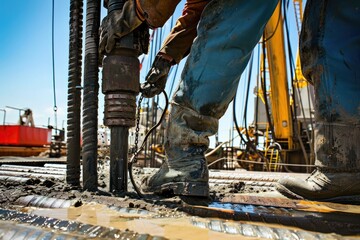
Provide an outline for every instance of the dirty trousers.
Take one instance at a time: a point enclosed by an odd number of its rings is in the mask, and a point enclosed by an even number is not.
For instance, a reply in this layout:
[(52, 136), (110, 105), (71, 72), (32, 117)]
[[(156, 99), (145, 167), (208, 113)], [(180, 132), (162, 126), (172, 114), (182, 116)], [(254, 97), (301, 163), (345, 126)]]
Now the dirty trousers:
[(213, 0), (204, 8), (197, 30), (197, 34), (184, 67), (178, 87), (172, 99), (172, 107), (169, 118), (165, 148), (167, 153), (171, 152), (171, 149), (180, 146), (185, 149), (189, 145), (195, 145), (208, 146), (209, 141), (208, 137), (216, 133), (218, 126), (218, 121), (224, 114), (229, 104), (235, 95), (240, 77), (248, 62), (252, 52), (261, 37), (266, 23), (271, 16), (278, 2), (277, 0), (269, 0), (265, 1), (257, 0), (252, 1), (240, 0)]
[[(261, 36), (266, 23), (270, 17), (278, 2), (274, 0), (260, 1), (231, 0), (225, 1), (213, 0), (205, 7), (197, 29), (198, 35), (194, 42), (182, 73), (178, 88), (172, 99), (172, 109), (170, 113), (167, 135), (166, 150), (170, 151), (173, 146), (200, 145), (208, 145), (208, 137), (216, 133), (218, 126), (218, 120), (222, 117), (233, 98), (237, 90), (239, 79), (247, 64), (254, 48)], [(305, 76), (314, 83), (315, 91), (315, 108), (317, 125), (315, 130), (316, 142), (317, 165), (331, 168), (335, 168), (339, 171), (358, 171), (360, 167), (359, 127), (360, 121), (360, 38), (359, 1), (354, 0), (340, 1), (323, 1), (308, 0), (307, 4), (300, 45), (302, 64)], [(172, 123), (180, 126), (176, 132), (172, 131)], [(179, 113), (179, 108), (188, 113), (186, 117)], [(187, 133), (178, 135), (181, 128)]]
[(360, 172), (360, 68), (360, 1), (352, 0), (343, 1), (309, 0), (306, 6), (300, 41), (300, 50), (303, 72), (305, 77), (314, 84), (315, 94), (315, 148), (316, 158), (315, 165), (333, 172)]

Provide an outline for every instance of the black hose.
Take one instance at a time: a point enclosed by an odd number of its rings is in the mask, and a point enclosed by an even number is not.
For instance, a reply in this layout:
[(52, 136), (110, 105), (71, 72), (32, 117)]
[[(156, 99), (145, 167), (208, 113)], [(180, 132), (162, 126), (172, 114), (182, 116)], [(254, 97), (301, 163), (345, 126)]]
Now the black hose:
[[(236, 93), (233, 100), (233, 117), (237, 132), (243, 142), (247, 146), (246, 150), (246, 152), (248, 147), (252, 149), (255, 153), (256, 151), (260, 157), (265, 163), (265, 165), (268, 171), (270, 171), (268, 159), (264, 156), (262, 152), (258, 151), (258, 150), (254, 144), (253, 142), (249, 141), (246, 140), (242, 135), (239, 129), (239, 127), (236, 115), (236, 103), (237, 91)], [(252, 62), (250, 67), (252, 68)], [(250, 80), (250, 75), (249, 78)], [(252, 61), (252, 59), (250, 60)]]
[(247, 112), (249, 97), (250, 87), (252, 71), (253, 63), (253, 52), (250, 59), (250, 61), (249, 70), (247, 86), (245, 101), (244, 114), (244, 121), (246, 136), (249, 143), (250, 139), (249, 134), (247, 127), (248, 129), (247, 122)]
[[(272, 134), (272, 139), (276, 142), (275, 132), (274, 128), (270, 114), (270, 109), (266, 92), (266, 70), (265, 72), (266, 66), (266, 48), (265, 41), (262, 45), (263, 57), (263, 75), (262, 82), (263, 94), (265, 106), (267, 119), (269, 124), (270, 130)], [(263, 37), (264, 39), (264, 36)]]
[[(301, 136), (297, 128), (298, 124), (296, 108), (296, 101), (294, 81), (292, 81), (293, 94), (293, 98), (294, 104), (293, 103), (292, 113), (294, 121), (294, 125), (296, 126), (294, 129), (294, 133), (298, 139), (305, 161), (305, 164), (308, 165), (310, 164), (305, 147), (302, 140)], [(290, 37), (288, 23), (286, 13), (286, 9), (285, 4), (283, 4), (285, 27), (287, 40), (287, 44), (289, 56), (289, 60), (290, 70), (291, 79), (294, 79), (294, 75), (296, 76), (293, 69), (295, 69), (295, 65), (291, 48), (290, 41)], [(303, 109), (300, 93), (299, 96), (301, 107), (302, 111)], [(309, 138), (310, 136), (306, 128), (307, 137)], [(311, 168), (307, 167), (307, 172), (309, 172)], [(305, 116), (304, 112), (303, 110), (304, 118)]]
[(134, 180), (132, 170), (133, 163), (135, 163), (137, 155), (143, 150), (146, 144), (148, 138), (151, 134), (162, 122), (165, 117), (169, 104), (169, 99), (164, 89), (162, 92), (165, 98), (165, 105), (164, 110), (158, 122), (149, 130), (145, 136), (143, 141), (140, 147), (133, 155), (130, 160), (128, 164), (128, 170), (130, 179), (134, 189), (140, 198), (144, 198), (144, 196), (141, 192)]
[(82, 51), (83, 11), (83, 0), (70, 0), (70, 25), (69, 48), (68, 90), (67, 126), (67, 164), (66, 179), (68, 183), (74, 186), (80, 186), (80, 117), (81, 95), (80, 91), (82, 71)]
[[(261, 43), (265, 43), (271, 39), (272, 39), (272, 38), (275, 34), (277, 30), (281, 20), (281, 11), (280, 9), (278, 16), (277, 24), (276, 25), (274, 30), (271, 35), (267, 38), (265, 40), (265, 37)], [(280, 4), (281, 4), (281, 0), (280, 0)]]

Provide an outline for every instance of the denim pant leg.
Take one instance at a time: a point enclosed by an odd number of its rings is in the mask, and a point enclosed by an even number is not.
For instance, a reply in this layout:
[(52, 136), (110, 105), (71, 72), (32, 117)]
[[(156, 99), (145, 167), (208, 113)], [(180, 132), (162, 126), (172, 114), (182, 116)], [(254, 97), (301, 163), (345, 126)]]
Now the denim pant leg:
[(315, 110), (316, 125), (315, 132), (316, 164), (337, 171), (360, 171), (360, 150), (359, 146), (360, 138), (360, 1), (356, 0), (337, 1), (333, 0), (308, 0), (305, 12), (300, 42), (301, 58), (304, 76), (314, 84), (315, 92)]
[[(246, 66), (253, 50), (262, 35), (264, 27), (271, 16), (279, 0), (253, 0), (249, 1), (245, 0), (213, 0), (205, 7), (198, 26), (198, 35), (193, 44), (189, 55), (183, 70), (178, 88), (172, 100), (176, 106), (191, 109), (191, 114), (195, 116), (196, 120), (196, 124), (190, 124), (193, 121), (183, 120), (181, 114), (170, 113), (169, 123), (176, 121), (184, 127), (193, 130), (193, 133), (201, 138), (212, 135), (216, 133), (218, 119), (223, 116), (229, 104), (233, 99), (236, 92), (240, 77)], [(207, 119), (206, 124), (211, 124), (208, 126), (201, 125), (201, 119)], [(169, 130), (167, 134), (172, 135), (176, 134)]]

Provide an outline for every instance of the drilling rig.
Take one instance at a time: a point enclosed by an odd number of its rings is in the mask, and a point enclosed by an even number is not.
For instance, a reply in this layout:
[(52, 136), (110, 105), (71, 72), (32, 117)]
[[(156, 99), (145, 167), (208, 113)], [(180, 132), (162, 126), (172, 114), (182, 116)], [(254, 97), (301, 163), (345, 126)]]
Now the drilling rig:
[[(105, 95), (104, 118), (104, 125), (109, 127), (111, 132), (110, 155), (110, 191), (116, 193), (127, 192), (128, 135), (130, 127), (135, 126), (136, 100), (140, 87), (139, 79), (140, 73), (140, 63), (137, 56), (147, 52), (149, 41), (148, 26), (144, 23), (127, 35), (117, 40), (114, 49), (105, 55), (103, 59), (99, 59), (98, 52), (99, 37), (98, 32), (100, 21), (100, 1), (88, 0), (86, 16), (85, 67), (84, 84), (82, 152), (83, 164), (83, 188), (92, 191), (97, 191), (97, 122), (98, 62), (102, 62), (102, 91)], [(81, 64), (82, 3), (82, 1), (72, 0), (70, 6), (70, 42), (68, 108), (68, 129), (67, 144), (68, 148), (67, 173), (67, 182), (76, 186), (80, 186), (80, 102)], [(122, 9), (127, 0), (111, 0), (103, 2), (108, 14)]]
[[(148, 29), (143, 23), (139, 28), (127, 35), (117, 41), (115, 47), (111, 52), (106, 54), (103, 60), (103, 71), (102, 92), (105, 94), (104, 125), (109, 126), (111, 132), (110, 155), (110, 191), (115, 192), (123, 192), (127, 191), (127, 182), (128, 144), (129, 128), (135, 126), (136, 106), (136, 96), (138, 95), (140, 87), (140, 63), (137, 56), (147, 52), (148, 36)], [(113, 11), (122, 9), (126, 0), (109, 0), (107, 7), (109, 15)]]

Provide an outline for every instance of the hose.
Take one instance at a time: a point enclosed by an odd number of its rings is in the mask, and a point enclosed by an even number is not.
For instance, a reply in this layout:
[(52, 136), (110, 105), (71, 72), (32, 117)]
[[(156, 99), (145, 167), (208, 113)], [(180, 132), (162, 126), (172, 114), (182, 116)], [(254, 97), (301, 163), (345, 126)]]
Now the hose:
[(128, 166), (129, 177), (131, 182), (133, 186), (135, 191), (140, 198), (144, 198), (144, 195), (143, 195), (135, 182), (133, 175), (132, 168), (133, 164), (136, 163), (137, 159), (136, 158), (139, 153), (143, 150), (146, 144), (148, 138), (152, 133), (162, 122), (166, 114), (169, 104), (169, 99), (164, 89), (162, 92), (165, 98), (165, 107), (163, 112), (158, 122), (149, 130), (145, 136), (143, 141), (140, 147), (133, 155), (129, 161)]

